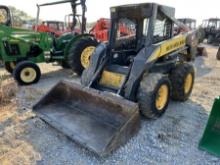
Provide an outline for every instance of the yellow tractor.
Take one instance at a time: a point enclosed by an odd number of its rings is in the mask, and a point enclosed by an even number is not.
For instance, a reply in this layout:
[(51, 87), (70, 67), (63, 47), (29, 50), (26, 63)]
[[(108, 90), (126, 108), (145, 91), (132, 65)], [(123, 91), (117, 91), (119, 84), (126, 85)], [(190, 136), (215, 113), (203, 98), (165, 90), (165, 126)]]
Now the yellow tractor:
[[(83, 73), (81, 79), (82, 85), (62, 81), (50, 90), (33, 108), (38, 115), (52, 126), (59, 130), (78, 143), (101, 156), (105, 156), (126, 142), (138, 132), (140, 124), (140, 114), (148, 118), (155, 119), (163, 115), (166, 110), (167, 110), (170, 98), (179, 101), (186, 101), (189, 97), (193, 88), (194, 80), (194, 68), (191, 62), (194, 57), (196, 51), (195, 37), (194, 33), (187, 32), (174, 36), (174, 24), (181, 24), (174, 18), (176, 9), (153, 3), (146, 3), (142, 4), (126, 5), (111, 8), (111, 30), (108, 44), (99, 44), (91, 57), (89, 67)], [(127, 34), (120, 33), (120, 26), (124, 24), (129, 24), (131, 30), (135, 33)]]

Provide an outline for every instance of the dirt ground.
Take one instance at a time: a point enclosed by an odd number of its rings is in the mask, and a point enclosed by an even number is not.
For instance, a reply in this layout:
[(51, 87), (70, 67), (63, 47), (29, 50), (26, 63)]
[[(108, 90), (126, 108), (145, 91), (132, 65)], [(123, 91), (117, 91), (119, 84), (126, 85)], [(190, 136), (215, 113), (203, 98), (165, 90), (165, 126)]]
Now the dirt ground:
[[(8, 104), (4, 105), (0, 105), (0, 164), (8, 165), (33, 164), (45, 165), (49, 164), (53, 165), (86, 164), (174, 164), (196, 164), (200, 165), (213, 164), (220, 164), (220, 159), (205, 152), (198, 150), (198, 144), (203, 132), (215, 97), (220, 95), (220, 61), (215, 61), (215, 56), (217, 51), (216, 47), (207, 46), (209, 57), (198, 57), (195, 62), (196, 72), (196, 80), (194, 89), (192, 95), (188, 101), (184, 103), (175, 102), (171, 102), (165, 115), (161, 118), (154, 121), (142, 119), (140, 132), (126, 144), (111, 155), (105, 158), (99, 158), (92, 153), (82, 148), (48, 125), (36, 116), (32, 111), (32, 106), (54, 85), (61, 79), (65, 79), (79, 83), (79, 78), (73, 75), (70, 70), (64, 70), (59, 67), (46, 64), (41, 64), (41, 69), (44, 73), (39, 83), (28, 87), (20, 87), (16, 97)], [(0, 68), (0, 75), (6, 74), (4, 70)]]

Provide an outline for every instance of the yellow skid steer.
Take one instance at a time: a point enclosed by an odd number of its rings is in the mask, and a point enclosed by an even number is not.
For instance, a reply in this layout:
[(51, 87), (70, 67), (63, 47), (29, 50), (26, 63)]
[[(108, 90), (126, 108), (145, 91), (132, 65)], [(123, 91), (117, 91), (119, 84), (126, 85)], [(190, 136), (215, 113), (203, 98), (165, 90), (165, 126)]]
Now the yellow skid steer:
[[(102, 156), (107, 155), (121, 145), (126, 143), (129, 139), (135, 135), (139, 129), (140, 123), (140, 113), (147, 118), (155, 119), (163, 115), (168, 106), (170, 98), (179, 101), (184, 101), (188, 99), (193, 88), (194, 78), (194, 69), (191, 62), (194, 58), (196, 47), (194, 34), (189, 32), (179, 34), (178, 36), (174, 36), (174, 24), (180, 24), (174, 17), (175, 9), (173, 8), (153, 3), (138, 4), (121, 6), (111, 8), (111, 30), (109, 42), (105, 44), (99, 44), (91, 57), (89, 67), (83, 73), (81, 79), (81, 85), (62, 81), (54, 87), (35, 105), (33, 109), (41, 118), (76, 142)], [(133, 35), (120, 32), (120, 26), (124, 24), (129, 25)]]

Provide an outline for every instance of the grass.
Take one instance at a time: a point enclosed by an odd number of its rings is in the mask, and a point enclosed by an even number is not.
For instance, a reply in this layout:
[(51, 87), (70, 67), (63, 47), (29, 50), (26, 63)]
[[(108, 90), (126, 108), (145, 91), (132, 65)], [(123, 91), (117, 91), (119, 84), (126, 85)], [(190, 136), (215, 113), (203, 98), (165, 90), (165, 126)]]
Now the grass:
[(0, 75), (0, 84), (5, 81), (8, 80), (12, 79), (11, 78), (11, 76), (7, 74), (2, 74), (4, 75)]
[(16, 95), (17, 90), (17, 86), (13, 79), (12, 79), (10, 75), (2, 74), (4, 75), (0, 75), (0, 103), (6, 103), (10, 102), (12, 98)]

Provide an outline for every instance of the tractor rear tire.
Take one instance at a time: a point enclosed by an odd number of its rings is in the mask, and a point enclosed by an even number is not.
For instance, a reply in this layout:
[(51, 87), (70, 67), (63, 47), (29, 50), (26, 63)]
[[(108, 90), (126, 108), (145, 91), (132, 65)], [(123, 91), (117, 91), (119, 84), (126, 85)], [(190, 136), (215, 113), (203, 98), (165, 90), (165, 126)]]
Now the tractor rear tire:
[(95, 38), (90, 37), (86, 37), (86, 38), (79, 39), (75, 44), (73, 44), (68, 53), (68, 61), (69, 65), (76, 74), (81, 75), (84, 69), (89, 67), (89, 61), (92, 54), (94, 50), (98, 44), (98, 43)]
[(14, 69), (15, 69), (16, 65), (16, 63), (14, 62), (5, 62), (5, 68), (7, 71), (8, 72), (12, 74)]
[(188, 63), (184, 63), (176, 66), (171, 72), (170, 77), (169, 75), (171, 82), (172, 88), (171, 97), (173, 100), (180, 101), (186, 101), (189, 97), (191, 94), (193, 88), (195, 76), (195, 73), (193, 65)]
[(217, 60), (220, 60), (220, 47), (219, 47), (216, 57)]
[(148, 75), (144, 75), (142, 80), (141, 80), (139, 88), (137, 92), (137, 99), (141, 113), (146, 117), (151, 119), (155, 119), (159, 117), (164, 114), (169, 104), (171, 87), (170, 81), (167, 77), (162, 74), (158, 73), (152, 73)]
[(70, 69), (70, 68), (69, 64), (65, 61), (61, 61), (60, 64), (61, 65), (63, 69)]
[(32, 62), (28, 61), (22, 61), (24, 62), (20, 62), (16, 67), (13, 72), (14, 79), (16, 80), (19, 85), (30, 85), (36, 83), (40, 80), (41, 74), (40, 67), (39, 69), (38, 65)]

